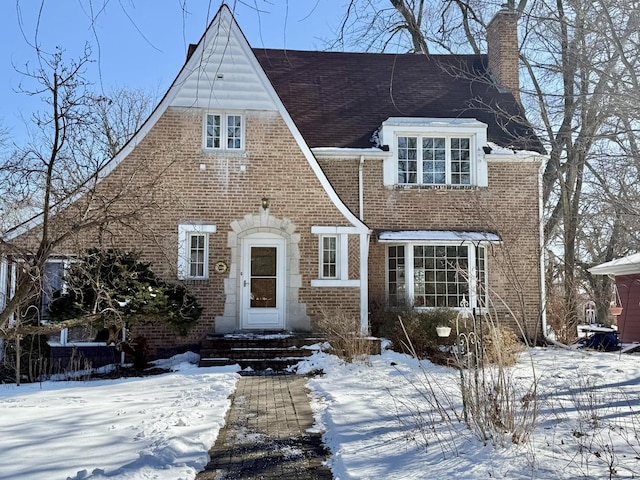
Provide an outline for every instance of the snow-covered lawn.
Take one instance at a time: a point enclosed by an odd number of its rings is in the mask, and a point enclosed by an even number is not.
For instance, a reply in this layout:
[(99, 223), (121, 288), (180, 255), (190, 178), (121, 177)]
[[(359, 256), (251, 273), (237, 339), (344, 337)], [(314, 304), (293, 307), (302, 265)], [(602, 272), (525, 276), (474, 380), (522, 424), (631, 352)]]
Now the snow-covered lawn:
[[(459, 371), (424, 362), (421, 369), (415, 360), (391, 351), (372, 357), (370, 363), (345, 364), (330, 356), (317, 352), (299, 370), (324, 369), (326, 373), (308, 380), (318, 429), (325, 429), (324, 439), (332, 454), (329, 462), (336, 479), (510, 478), (515, 479), (614, 478), (638, 478), (640, 474), (640, 356), (537, 348), (523, 354), (517, 366), (509, 371), (511, 381), (532, 384), (532, 362), (538, 379), (539, 410), (536, 429), (528, 442), (514, 445), (507, 436), (502, 447), (482, 442), (453, 417), (462, 411), (458, 393)], [(162, 480), (193, 479), (208, 461), (207, 451), (215, 440), (229, 404), (228, 398), (238, 377), (234, 369), (202, 368), (175, 360), (174, 372), (145, 378), (0, 386), (0, 479), (155, 479)], [(442, 421), (424, 390), (428, 382), (441, 398), (452, 421)]]
[[(44, 382), (40, 384), (0, 385), (0, 480), (126, 479), (147, 479), (166, 480), (193, 479), (198, 471), (203, 470), (208, 460), (208, 450), (215, 441), (230, 403), (229, 399), (239, 375), (228, 368), (199, 368), (188, 361), (188, 355), (174, 360), (174, 365), (159, 365), (176, 369), (172, 373), (139, 378), (70, 382)], [(191, 361), (197, 360), (197, 356), (191, 354)]]

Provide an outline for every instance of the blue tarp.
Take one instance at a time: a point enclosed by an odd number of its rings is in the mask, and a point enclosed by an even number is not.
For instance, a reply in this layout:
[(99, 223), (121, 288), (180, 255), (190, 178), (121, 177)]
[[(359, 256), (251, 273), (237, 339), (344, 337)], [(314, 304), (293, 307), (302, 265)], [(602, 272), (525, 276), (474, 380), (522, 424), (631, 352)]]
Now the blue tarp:
[(602, 351), (613, 351), (621, 349), (621, 343), (617, 336), (613, 333), (594, 333), (593, 335), (586, 339), (581, 342), (581, 348), (590, 348)]

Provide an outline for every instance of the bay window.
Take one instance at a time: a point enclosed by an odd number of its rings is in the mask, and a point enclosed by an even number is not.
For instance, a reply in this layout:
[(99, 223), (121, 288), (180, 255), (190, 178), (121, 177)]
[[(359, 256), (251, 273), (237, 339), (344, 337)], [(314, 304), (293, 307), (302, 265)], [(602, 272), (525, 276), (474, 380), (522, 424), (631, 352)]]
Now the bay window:
[(434, 243), (393, 245), (387, 246), (387, 285), (388, 303), (392, 306), (407, 304), (419, 308), (458, 308), (463, 300), (467, 299), (472, 307), (486, 305), (486, 247), (468, 242), (461, 244), (438, 244)]

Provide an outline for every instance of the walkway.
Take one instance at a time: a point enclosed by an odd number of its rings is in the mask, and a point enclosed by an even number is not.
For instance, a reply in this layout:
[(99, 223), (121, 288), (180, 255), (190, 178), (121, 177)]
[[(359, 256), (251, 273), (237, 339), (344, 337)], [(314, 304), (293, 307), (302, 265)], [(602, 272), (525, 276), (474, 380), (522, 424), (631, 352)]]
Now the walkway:
[(333, 478), (330, 469), (322, 465), (327, 455), (322, 443), (320, 434), (307, 432), (313, 425), (313, 416), (307, 396), (304, 377), (293, 375), (277, 375), (273, 376), (243, 376), (238, 382), (226, 420), (226, 426), (220, 431), (217, 441), (209, 453), (211, 460), (203, 472), (197, 475), (196, 480), (258, 479), (305, 480), (329, 480)]

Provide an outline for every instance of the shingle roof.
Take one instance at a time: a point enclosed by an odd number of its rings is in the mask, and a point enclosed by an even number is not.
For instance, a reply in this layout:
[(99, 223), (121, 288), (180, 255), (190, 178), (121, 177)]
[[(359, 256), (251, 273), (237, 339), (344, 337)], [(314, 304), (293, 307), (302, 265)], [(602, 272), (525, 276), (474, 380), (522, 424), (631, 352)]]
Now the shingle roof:
[(373, 146), (371, 136), (388, 117), (474, 118), (488, 124), (488, 140), (500, 146), (543, 152), (543, 146), (525, 121), (523, 111), (510, 92), (492, 85), (488, 78), (485, 55), (436, 55), (355, 53), (254, 49), (255, 54), (291, 116), (310, 147), (330, 147), (365, 148)]

